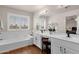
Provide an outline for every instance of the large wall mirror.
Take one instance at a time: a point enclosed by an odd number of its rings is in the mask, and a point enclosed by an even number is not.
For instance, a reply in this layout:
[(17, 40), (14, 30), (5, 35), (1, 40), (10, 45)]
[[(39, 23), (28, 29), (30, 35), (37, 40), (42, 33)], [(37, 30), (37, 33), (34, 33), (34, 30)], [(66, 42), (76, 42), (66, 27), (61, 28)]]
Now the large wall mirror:
[(46, 16), (40, 16), (39, 15), (38, 20), (36, 24), (36, 30), (42, 30), (46, 29)]
[(66, 31), (70, 31), (72, 34), (76, 34), (77, 30), (77, 20), (76, 22), (77, 16), (75, 15), (71, 16), (66, 17)]
[(3, 21), (1, 15), (0, 17), (0, 31), (4, 31), (4, 26)]
[(3, 31), (3, 23), (1, 19), (0, 22), (0, 31)]

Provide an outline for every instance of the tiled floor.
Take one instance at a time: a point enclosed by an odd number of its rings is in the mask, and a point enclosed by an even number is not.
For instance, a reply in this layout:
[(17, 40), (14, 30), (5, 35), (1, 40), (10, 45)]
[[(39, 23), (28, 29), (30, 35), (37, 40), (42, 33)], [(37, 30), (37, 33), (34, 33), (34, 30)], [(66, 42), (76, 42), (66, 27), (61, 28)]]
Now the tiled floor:
[(42, 54), (41, 51), (42, 50), (37, 47), (33, 45), (30, 46), (25, 47), (18, 49), (16, 49), (16, 50), (4, 53), (5, 54)]

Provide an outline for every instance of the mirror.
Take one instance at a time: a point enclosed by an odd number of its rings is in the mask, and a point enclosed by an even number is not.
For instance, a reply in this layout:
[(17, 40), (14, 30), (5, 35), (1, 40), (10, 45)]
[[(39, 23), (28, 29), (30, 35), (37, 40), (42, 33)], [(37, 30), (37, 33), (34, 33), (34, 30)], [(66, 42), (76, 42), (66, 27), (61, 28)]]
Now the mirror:
[(75, 20), (76, 20), (77, 24), (77, 34), (79, 34), (79, 16), (77, 16)]
[(39, 30), (37, 31), (41, 30), (45, 30), (46, 28), (46, 16), (39, 16), (36, 23), (36, 30)]
[(4, 30), (3, 29), (3, 23), (0, 19), (0, 31)]
[(72, 34), (76, 34), (77, 28), (77, 21), (76, 20), (77, 16), (75, 15), (71, 16), (66, 17), (66, 32), (70, 32)]

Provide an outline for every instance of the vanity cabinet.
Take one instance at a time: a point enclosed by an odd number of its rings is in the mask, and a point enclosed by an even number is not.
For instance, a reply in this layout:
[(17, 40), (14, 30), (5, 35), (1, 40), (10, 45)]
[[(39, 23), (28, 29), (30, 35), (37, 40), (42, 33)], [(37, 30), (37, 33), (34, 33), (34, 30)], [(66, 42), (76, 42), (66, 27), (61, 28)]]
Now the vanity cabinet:
[(79, 52), (79, 44), (73, 42), (60, 39), (56, 38), (51, 38), (51, 53), (54, 54), (78, 54)]
[(61, 46), (59, 41), (55, 38), (51, 38), (51, 53), (55, 54), (59, 54), (63, 53), (63, 47)]
[(42, 36), (38, 34), (34, 34), (34, 43), (38, 48), (42, 49), (42, 39), (41, 41), (42, 37)]

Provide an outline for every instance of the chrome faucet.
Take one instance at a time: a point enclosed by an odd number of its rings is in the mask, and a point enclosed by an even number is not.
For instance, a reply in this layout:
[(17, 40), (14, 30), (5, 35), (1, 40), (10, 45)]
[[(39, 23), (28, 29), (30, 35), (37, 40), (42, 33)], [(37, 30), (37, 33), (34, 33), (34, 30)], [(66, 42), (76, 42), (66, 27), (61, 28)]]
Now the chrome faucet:
[(67, 37), (70, 37), (70, 33), (67, 29), (66, 34), (67, 32)]
[(70, 33), (67, 33), (67, 37), (70, 37)]

